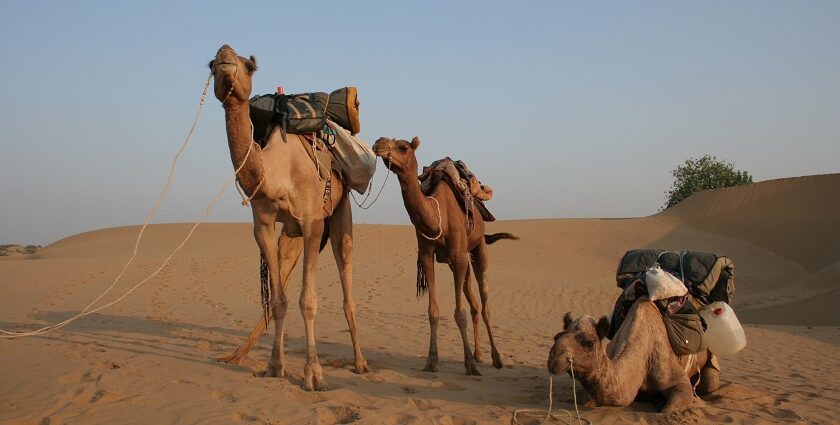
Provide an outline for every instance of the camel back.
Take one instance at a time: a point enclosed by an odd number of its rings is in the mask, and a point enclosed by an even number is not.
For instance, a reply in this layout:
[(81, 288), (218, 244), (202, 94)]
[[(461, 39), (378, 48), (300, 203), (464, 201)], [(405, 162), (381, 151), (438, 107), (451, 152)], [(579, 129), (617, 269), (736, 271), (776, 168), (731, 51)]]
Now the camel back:
[(670, 272), (682, 280), (693, 297), (706, 304), (716, 301), (722, 301), (731, 304), (735, 289), (734, 272), (734, 264), (730, 258), (712, 253), (692, 251), (666, 251), (658, 249), (639, 249), (627, 251), (619, 262), (616, 274), (617, 284), (622, 289), (634, 280), (637, 275), (658, 263), (665, 270)]

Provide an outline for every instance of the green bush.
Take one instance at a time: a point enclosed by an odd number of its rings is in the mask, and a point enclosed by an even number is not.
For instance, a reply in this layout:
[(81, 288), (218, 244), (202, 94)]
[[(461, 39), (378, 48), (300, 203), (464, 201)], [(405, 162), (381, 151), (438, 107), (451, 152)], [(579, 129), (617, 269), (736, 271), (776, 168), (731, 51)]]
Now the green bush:
[(753, 183), (753, 177), (745, 171), (736, 170), (731, 162), (719, 160), (714, 156), (706, 155), (696, 159), (690, 158), (671, 172), (675, 180), (666, 195), (665, 209), (675, 205), (697, 192), (703, 190), (729, 187)]

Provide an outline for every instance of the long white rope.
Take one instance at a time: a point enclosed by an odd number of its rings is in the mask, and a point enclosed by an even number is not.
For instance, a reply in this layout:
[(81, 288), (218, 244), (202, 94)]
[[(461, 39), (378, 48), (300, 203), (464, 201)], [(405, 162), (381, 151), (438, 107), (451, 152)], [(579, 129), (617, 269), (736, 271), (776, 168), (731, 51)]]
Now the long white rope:
[(195, 223), (185, 238), (180, 244), (164, 261), (157, 270), (141, 281), (120, 297), (93, 310), (89, 309), (113, 289), (136, 258), (140, 242), (145, 230), (152, 218), (156, 215), (173, 180), (177, 162), (182, 153), (185, 149), (198, 123), (206, 98), (207, 93), (212, 73), (206, 81), (200, 100), (199, 107), (191, 129), (185, 139), (172, 162), (167, 180), (152, 210), (144, 221), (136, 239), (133, 253), (131, 257), (109, 287), (78, 314), (61, 322), (28, 332), (17, 332), (0, 329), (0, 338), (14, 338), (41, 335), (59, 329), (80, 318), (94, 313), (117, 303), (124, 299), (140, 286), (158, 274), (168, 263), (175, 254), (185, 245), (201, 222), (207, 217), (232, 181), (236, 179), (238, 172), (244, 167), (251, 152), (253, 143), (249, 147), (245, 157), (232, 176), (225, 183), (221, 189), (212, 200), (202, 215)]

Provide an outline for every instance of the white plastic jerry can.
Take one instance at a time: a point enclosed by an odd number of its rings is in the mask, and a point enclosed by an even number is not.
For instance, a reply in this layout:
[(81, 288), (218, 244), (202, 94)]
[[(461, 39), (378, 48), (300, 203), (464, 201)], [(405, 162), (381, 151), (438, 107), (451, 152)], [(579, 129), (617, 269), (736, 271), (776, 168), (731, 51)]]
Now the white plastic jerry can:
[(733, 309), (726, 302), (718, 301), (703, 307), (699, 313), (706, 323), (707, 327), (705, 334), (706, 343), (710, 351), (714, 354), (721, 357), (725, 357), (733, 355), (742, 350), (746, 345), (746, 337), (743, 329), (737, 318)]

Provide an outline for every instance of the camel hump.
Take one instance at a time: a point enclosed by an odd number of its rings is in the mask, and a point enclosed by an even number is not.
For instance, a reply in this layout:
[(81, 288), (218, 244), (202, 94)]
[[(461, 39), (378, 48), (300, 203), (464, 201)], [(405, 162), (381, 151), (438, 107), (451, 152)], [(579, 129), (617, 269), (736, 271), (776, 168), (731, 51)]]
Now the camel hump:
[(488, 235), (484, 235), (485, 243), (489, 245), (503, 239), (519, 240), (520, 238), (510, 233), (496, 233)]

